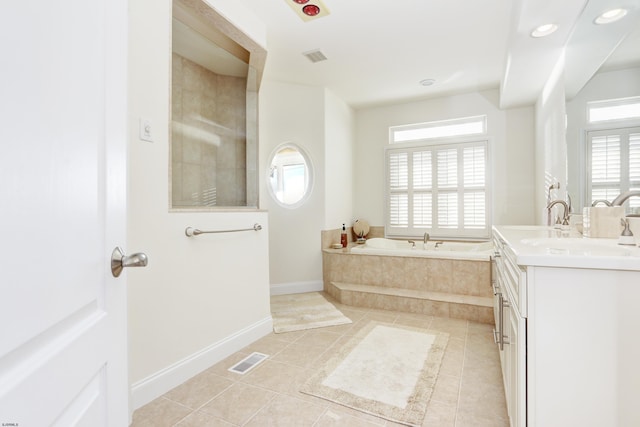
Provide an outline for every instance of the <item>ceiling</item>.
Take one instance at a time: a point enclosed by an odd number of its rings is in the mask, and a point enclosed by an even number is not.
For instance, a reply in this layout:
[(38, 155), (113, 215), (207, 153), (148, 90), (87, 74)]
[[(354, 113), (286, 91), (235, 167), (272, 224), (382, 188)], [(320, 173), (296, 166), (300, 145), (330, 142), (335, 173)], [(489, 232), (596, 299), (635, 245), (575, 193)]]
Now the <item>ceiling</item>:
[[(268, 54), (264, 76), (271, 80), (325, 87), (353, 107), (357, 108), (436, 97), (491, 88), (500, 88), (502, 107), (534, 104), (566, 45), (574, 43), (574, 34), (580, 34), (579, 47), (572, 50), (571, 60), (577, 63), (581, 81), (590, 77), (605, 61), (627, 33), (640, 27), (640, 0), (407, 0), (385, 1), (357, 0), (321, 0), (331, 11), (327, 16), (304, 22), (288, 4), (294, 0), (235, 0), (254, 13), (266, 25)], [(593, 27), (591, 14), (622, 3), (633, 9), (621, 22), (598, 27), (600, 32), (578, 31), (580, 27)], [(634, 36), (618, 49), (621, 53), (611, 57), (618, 69), (632, 63), (640, 66), (640, 31), (635, 31)], [(547, 38), (535, 39), (528, 35), (537, 24), (558, 23), (559, 30)], [(328, 60), (314, 63), (302, 54), (319, 48)], [(422, 79), (435, 79), (432, 86), (420, 85)], [(591, 42), (599, 45), (596, 54), (589, 47)], [(604, 31), (616, 33), (611, 37), (603, 37)]]

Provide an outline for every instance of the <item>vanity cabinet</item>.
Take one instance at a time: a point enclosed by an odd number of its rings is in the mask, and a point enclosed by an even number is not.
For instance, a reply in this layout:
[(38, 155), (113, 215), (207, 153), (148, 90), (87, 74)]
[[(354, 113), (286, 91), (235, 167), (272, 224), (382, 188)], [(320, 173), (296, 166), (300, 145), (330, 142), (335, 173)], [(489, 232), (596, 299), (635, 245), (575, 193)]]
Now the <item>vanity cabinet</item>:
[(495, 338), (500, 350), (508, 413), (512, 427), (563, 427), (640, 426), (640, 309), (640, 248), (632, 247), (623, 255), (594, 255), (593, 239), (586, 239), (592, 247), (582, 256), (575, 250), (562, 252), (524, 244), (532, 231), (553, 237), (556, 232), (546, 227), (525, 232), (507, 226), (494, 228), (494, 242), (496, 249), (493, 280), (497, 314)]
[(522, 307), (524, 299), (520, 297), (520, 293), (526, 293), (526, 273), (519, 268), (515, 262), (513, 254), (502, 239), (497, 236), (494, 240), (495, 253), (494, 257), (493, 284), (495, 321), (494, 339), (500, 351), (500, 356), (508, 414), (511, 426), (526, 426), (526, 319), (522, 313), (526, 311), (526, 306)]

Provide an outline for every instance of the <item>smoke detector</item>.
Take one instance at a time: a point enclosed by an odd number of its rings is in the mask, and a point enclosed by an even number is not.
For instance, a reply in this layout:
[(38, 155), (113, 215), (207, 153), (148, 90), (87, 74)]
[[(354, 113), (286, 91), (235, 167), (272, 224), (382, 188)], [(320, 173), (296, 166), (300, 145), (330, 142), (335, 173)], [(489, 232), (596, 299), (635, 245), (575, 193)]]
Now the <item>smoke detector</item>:
[(328, 9), (324, 3), (320, 0), (284, 0), (296, 13), (302, 20), (306, 22), (319, 18), (326, 16), (330, 13)]

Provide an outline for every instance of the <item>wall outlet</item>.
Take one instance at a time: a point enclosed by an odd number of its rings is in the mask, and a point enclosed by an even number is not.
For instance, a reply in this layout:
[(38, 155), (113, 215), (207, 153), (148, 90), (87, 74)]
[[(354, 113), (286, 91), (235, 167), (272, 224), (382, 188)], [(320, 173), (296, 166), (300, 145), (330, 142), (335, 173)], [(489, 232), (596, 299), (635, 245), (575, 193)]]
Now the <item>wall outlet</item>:
[(140, 118), (139, 123), (139, 138), (144, 141), (153, 142), (153, 138), (152, 127), (151, 121), (148, 119)]

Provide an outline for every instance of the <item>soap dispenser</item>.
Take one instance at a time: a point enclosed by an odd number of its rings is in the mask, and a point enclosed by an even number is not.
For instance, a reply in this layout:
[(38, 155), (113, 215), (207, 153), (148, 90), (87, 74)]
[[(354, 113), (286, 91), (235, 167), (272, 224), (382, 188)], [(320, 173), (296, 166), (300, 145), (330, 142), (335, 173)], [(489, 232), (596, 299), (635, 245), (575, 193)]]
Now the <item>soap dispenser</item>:
[(346, 248), (348, 244), (347, 234), (344, 222), (342, 226), (341, 237), (341, 243), (343, 248)]
[(621, 222), (624, 227), (624, 229), (621, 234), (619, 238), (618, 244), (621, 245), (635, 245), (635, 241), (634, 236), (629, 227), (629, 223), (628, 219), (624, 218), (621, 218)]

